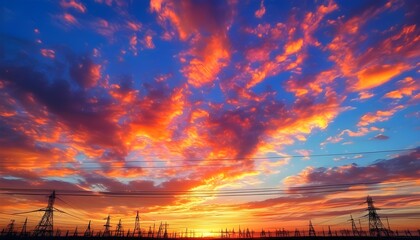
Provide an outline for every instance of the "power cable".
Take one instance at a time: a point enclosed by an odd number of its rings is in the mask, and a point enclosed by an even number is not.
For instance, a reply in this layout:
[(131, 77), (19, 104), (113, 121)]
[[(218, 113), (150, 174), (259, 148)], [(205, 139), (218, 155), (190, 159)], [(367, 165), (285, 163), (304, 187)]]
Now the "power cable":
[[(381, 153), (394, 152), (409, 151), (418, 150), (418, 148), (411, 148), (407, 149), (398, 149), (386, 150), (368, 151), (360, 152), (338, 153), (321, 154), (303, 155), (297, 155), (275, 156), (259, 157), (225, 158), (204, 158), (200, 159), (196, 158), (188, 159), (179, 159), (157, 160), (143, 160), (121, 161), (112, 160), (104, 161), (105, 160), (97, 161), (83, 161), (81, 162), (69, 161), (55, 162), (58, 164), (99, 164), (119, 162), (128, 163), (157, 163), (180, 162), (202, 162), (221, 161), (244, 160), (257, 160), (276, 159), (299, 158), (317, 157), (340, 156), (350, 155), (367, 154), (372, 154)], [(17, 163), (14, 161), (7, 161), (7, 160), (2, 163)], [(208, 165), (197, 165), (200, 166), (210, 166)], [(174, 167), (173, 165), (168, 167)], [(196, 165), (190, 165), (193, 166), (198, 166)]]
[[(364, 183), (360, 184), (354, 183), (353, 184), (339, 185), (327, 185), (319, 189), (316, 188), (312, 189), (307, 188), (299, 191), (292, 191), (285, 189), (270, 190), (252, 191), (243, 190), (239, 191), (207, 191), (199, 192), (177, 191), (127, 191), (123, 192), (109, 191), (105, 192), (81, 191), (57, 191), (57, 194), (64, 196), (69, 196), (90, 197), (94, 196), (99, 197), (142, 197), (165, 198), (177, 196), (194, 197), (225, 197), (248, 196), (280, 195), (291, 195), (314, 194), (337, 192), (345, 192), (366, 191), (366, 190), (370, 191), (379, 189), (381, 185), (374, 183)], [(40, 191), (34, 192), (34, 189), (28, 189), (28, 192), (24, 189), (10, 189), (4, 190), (0, 194), (7, 195), (31, 195), (36, 196), (47, 194)], [(362, 189), (352, 188), (349, 189), (348, 187), (358, 185), (367, 185), (369, 186)], [(406, 184), (397, 185), (400, 188), (410, 186)]]

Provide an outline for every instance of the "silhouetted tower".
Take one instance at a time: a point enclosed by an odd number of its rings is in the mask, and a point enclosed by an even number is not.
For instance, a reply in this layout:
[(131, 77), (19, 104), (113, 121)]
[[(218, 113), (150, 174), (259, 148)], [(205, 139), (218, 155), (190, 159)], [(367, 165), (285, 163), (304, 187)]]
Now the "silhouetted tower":
[(155, 237), (160, 238), (162, 237), (162, 234), (163, 228), (162, 221), (159, 226), (158, 233), (157, 231), (157, 236)]
[(369, 226), (369, 232), (371, 236), (380, 236), (384, 235), (388, 236), (389, 234), (386, 228), (384, 228), (384, 227), (379, 216), (375, 211), (380, 209), (374, 207), (373, 201), (372, 197), (368, 196), (367, 199), (368, 208)]
[(78, 228), (77, 225), (73, 234), (74, 237), (77, 237), (78, 235)]
[(116, 228), (115, 236), (118, 237), (123, 237), (124, 235), (123, 227), (122, 224), (121, 219), (120, 219), (118, 224)]
[(11, 220), (9, 224), (7, 226), (5, 231), (4, 232), (5, 235), (10, 236), (15, 235), (14, 230), (14, 226), (15, 220)]
[(328, 230), (329, 228), (328, 233), (328, 237), (332, 237), (332, 234), (330, 226), (328, 226)]
[(266, 233), (264, 229), (262, 229), (260, 235), (260, 237), (266, 237)]
[(360, 233), (356, 226), (353, 217), (352, 219), (352, 215), (350, 215), (351, 217), (349, 221), (351, 221), (352, 226), (352, 230), (353, 236), (360, 236)]
[(165, 222), (164, 228), (164, 232), (163, 236), (164, 238), (168, 238), (167, 227), (167, 223)]
[(105, 219), (107, 220), (105, 225), (103, 225), (105, 228), (102, 236), (104, 237), (108, 237), (111, 236), (110, 227), (111, 227), (110, 222), (110, 215), (107, 215), (109, 216)]
[(140, 222), (139, 212), (137, 210), (137, 214), (135, 220), (135, 224), (134, 229), (132, 235), (133, 237), (136, 236), (136, 233), (138, 237), (141, 237), (141, 233)]
[(147, 235), (149, 239), (150, 238), (154, 236), (153, 235), (152, 231), (151, 226), (149, 226), (149, 230)]
[(300, 233), (298, 229), (296, 227), (294, 235), (296, 237), (300, 237)]
[(386, 217), (387, 223), (387, 229), (388, 235), (392, 235), (395, 233), (391, 230), (390, 226), (388, 216)]
[(311, 220), (309, 223), (309, 236), (316, 236), (316, 233), (313, 226)]
[(20, 236), (27, 236), (28, 232), (27, 234), (27, 218), (26, 218), (23, 224), (20, 234)]
[(84, 233), (84, 237), (91, 237), (93, 235), (91, 229), (91, 221), (89, 221), (87, 228)]
[(55, 189), (50, 196), (49, 195), (48, 204), (46, 208), (40, 209), (37, 211), (43, 211), (45, 212), (41, 220), (37, 226), (35, 227), (33, 235), (35, 236), (39, 236), (46, 237), (53, 236), (53, 218), (54, 204), (56, 196), (55, 193)]

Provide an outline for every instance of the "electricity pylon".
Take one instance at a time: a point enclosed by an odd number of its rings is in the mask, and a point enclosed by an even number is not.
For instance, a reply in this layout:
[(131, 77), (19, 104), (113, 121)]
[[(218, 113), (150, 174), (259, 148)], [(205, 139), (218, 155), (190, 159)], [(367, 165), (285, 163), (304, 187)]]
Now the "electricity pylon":
[(139, 215), (139, 211), (137, 211), (137, 214), (135, 220), (135, 224), (132, 236), (134, 237), (137, 234), (138, 237), (141, 237), (140, 219)]
[(116, 228), (115, 236), (118, 237), (123, 237), (124, 235), (124, 233), (121, 219), (120, 219), (118, 224)]
[(376, 211), (380, 209), (374, 207), (373, 201), (372, 197), (368, 196), (367, 199), (368, 209), (367, 207), (368, 212), (369, 222), (369, 232), (371, 236), (381, 236), (383, 235), (388, 236), (389, 234), (388, 230), (384, 227), (380, 218)]
[(78, 228), (77, 225), (73, 234), (73, 237), (77, 237), (78, 235)]
[(8, 224), (6, 228), (5, 233), (7, 236), (11, 236), (15, 234), (14, 231), (14, 226), (15, 220), (11, 220), (9, 224)]
[(52, 237), (53, 235), (53, 214), (54, 210), (58, 210), (54, 208), (54, 204), (56, 196), (55, 193), (55, 189), (49, 197), (47, 207), (36, 211), (43, 211), (45, 212), (41, 220), (35, 228), (33, 235), (36, 237), (40, 236), (45, 237)]
[(92, 236), (91, 225), (91, 219), (88, 224), (87, 228), (84, 233), (84, 237), (91, 237)]
[(111, 227), (110, 222), (110, 215), (107, 215), (109, 216), (105, 219), (107, 220), (105, 225), (103, 225), (105, 228), (103, 233), (103, 237), (107, 237), (111, 236), (110, 227)]
[(351, 217), (349, 221), (351, 221), (352, 226), (352, 230), (353, 236), (360, 236), (360, 233), (356, 226), (353, 217), (352, 219), (352, 215), (350, 215)]
[(26, 218), (21, 230), (20, 235), (21, 237), (26, 236), (27, 236), (27, 218)]
[(316, 233), (313, 226), (311, 220), (309, 223), (309, 236), (316, 236)]

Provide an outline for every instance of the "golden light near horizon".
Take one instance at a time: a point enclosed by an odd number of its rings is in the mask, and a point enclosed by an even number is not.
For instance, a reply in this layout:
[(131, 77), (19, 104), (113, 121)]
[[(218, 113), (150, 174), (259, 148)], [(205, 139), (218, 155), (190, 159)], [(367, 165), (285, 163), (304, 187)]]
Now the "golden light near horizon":
[[(52, 190), (56, 191), (54, 206), (64, 212), (54, 211), (54, 230), (73, 231), (87, 228), (89, 220), (94, 231), (125, 232), (140, 228), (143, 233), (164, 228), (168, 233), (210, 238), (239, 235), (239, 230), (257, 234), (279, 235), (298, 230), (308, 233), (311, 225), (318, 231), (350, 229), (352, 218), (360, 229), (368, 230), (369, 196), (387, 228), (404, 231), (419, 228), (420, 200), (419, 103), (419, 50), (418, 3), (414, 1), (353, 1), (329, 0), (300, 3), (270, 0), (236, 1), (195, 1), (153, 0), (149, 1), (99, 0), (92, 1), (72, 0), (29, 2), (18, 0), (1, 2), (0, 39), (2, 43), (0, 57), (0, 227), (7, 229), (13, 219), (20, 229), (28, 216), (28, 231), (39, 232), (39, 222), (50, 218), (44, 215)], [(136, 219), (137, 210), (140, 215), (138, 228)], [(105, 228), (108, 215), (111, 227)]]

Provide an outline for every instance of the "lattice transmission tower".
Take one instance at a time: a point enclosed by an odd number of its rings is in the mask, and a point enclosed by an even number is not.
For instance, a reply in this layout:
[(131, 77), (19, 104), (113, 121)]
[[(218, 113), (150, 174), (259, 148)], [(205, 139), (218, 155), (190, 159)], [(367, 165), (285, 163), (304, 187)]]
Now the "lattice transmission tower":
[(27, 234), (27, 222), (28, 218), (26, 218), (23, 224), (20, 234), (21, 237), (27, 236), (28, 232)]
[(108, 215), (108, 217), (106, 219), (106, 224), (104, 226), (105, 228), (102, 236), (104, 237), (108, 237), (111, 236), (110, 227), (111, 227), (110, 222), (110, 215)]
[(314, 236), (315, 238), (316, 234), (316, 233), (313, 226), (311, 220), (309, 223), (309, 236)]
[(89, 237), (93, 236), (93, 231), (91, 229), (91, 219), (88, 224), (87, 229), (85, 231), (83, 236), (85, 237)]
[(351, 217), (349, 221), (351, 221), (352, 226), (352, 230), (353, 236), (360, 236), (360, 232), (357, 228), (354, 220), (351, 214), (350, 217)]
[(372, 197), (368, 196), (366, 202), (368, 205), (368, 209), (367, 207), (368, 212), (369, 222), (369, 232), (371, 236), (389, 236), (389, 233), (387, 228), (385, 228), (381, 220), (379, 215), (377, 214), (376, 210), (379, 210), (379, 208), (375, 208), (374, 206)]
[(135, 220), (135, 224), (134, 229), (132, 235), (133, 237), (138, 236), (136, 237), (140, 237), (142, 236), (141, 232), (140, 223), (139, 211), (138, 210), (136, 216)]
[(34, 233), (33, 231), (33, 236), (38, 237), (38, 236), (47, 237), (52, 237), (53, 235), (53, 220), (54, 204), (56, 197), (55, 190), (54, 190), (48, 199), (48, 204), (46, 208), (43, 208), (36, 211), (44, 211), (44, 214), (41, 220), (35, 228)]

